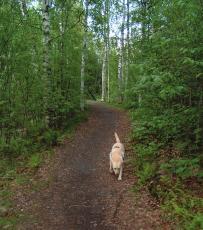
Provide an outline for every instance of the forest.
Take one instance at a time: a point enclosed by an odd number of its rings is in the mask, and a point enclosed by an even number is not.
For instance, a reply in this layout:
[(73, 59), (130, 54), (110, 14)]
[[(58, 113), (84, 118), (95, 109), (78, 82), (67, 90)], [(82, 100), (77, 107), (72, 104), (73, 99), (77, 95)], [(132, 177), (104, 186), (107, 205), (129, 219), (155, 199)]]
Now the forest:
[[(138, 178), (136, 190), (147, 187), (153, 197), (159, 201), (169, 220), (173, 220), (182, 227), (176, 229), (203, 229), (203, 223), (203, 116), (203, 22), (203, 0), (86, 0), (82, 1), (74, 0), (0, 0), (0, 7), (0, 189), (4, 192), (13, 175), (13, 166), (22, 162), (27, 162), (34, 167), (38, 164), (39, 158), (36, 154), (59, 143), (62, 135), (88, 116), (88, 100), (100, 101), (126, 110), (130, 116), (132, 130), (130, 136), (130, 142), (134, 153), (131, 163)], [(5, 192), (0, 195), (5, 197)], [(2, 202), (0, 198), (0, 207)]]

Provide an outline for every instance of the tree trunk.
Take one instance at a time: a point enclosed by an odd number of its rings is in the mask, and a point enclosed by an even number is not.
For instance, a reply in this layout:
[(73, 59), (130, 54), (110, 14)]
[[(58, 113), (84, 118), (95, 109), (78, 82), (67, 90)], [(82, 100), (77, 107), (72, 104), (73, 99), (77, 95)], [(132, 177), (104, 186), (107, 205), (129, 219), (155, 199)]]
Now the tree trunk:
[(107, 64), (108, 62), (107, 67), (107, 75), (108, 87), (107, 85), (108, 89), (108, 93), (107, 98), (108, 96), (108, 102), (110, 102), (110, 77), (109, 64), (109, 45), (108, 47), (107, 60)]
[(119, 93), (119, 102), (122, 102), (123, 100), (123, 83), (124, 75), (123, 77), (124, 70), (123, 72), (124, 66), (124, 33), (125, 17), (125, 0), (123, 0), (123, 16), (122, 20), (121, 35), (120, 50), (119, 54), (118, 69), (118, 77)]
[(146, 21), (147, 13), (147, 1), (145, 0), (141, 0), (140, 4), (141, 2), (142, 14), (142, 21), (141, 25), (142, 35), (142, 42), (144, 42), (146, 37), (147, 25)]
[[(43, 59), (43, 72), (45, 84), (45, 94), (44, 99), (45, 111), (47, 111), (48, 107), (48, 100), (50, 95), (51, 79), (51, 73), (50, 54), (51, 45), (50, 34), (50, 21), (49, 12), (50, 4), (50, 0), (43, 0), (42, 3), (42, 22), (43, 40), (43, 46), (44, 50)], [(47, 124), (49, 124), (49, 114), (47, 114), (46, 119)]]
[(121, 47), (119, 48), (118, 61), (118, 101), (121, 102), (122, 100), (122, 56), (121, 58), (122, 54)]
[(109, 62), (109, 52), (110, 48), (109, 41), (110, 25), (110, 0), (107, 0), (107, 78), (108, 84), (107, 88), (108, 86), (107, 90), (108, 88), (108, 93), (107, 98), (108, 96), (108, 103), (110, 100), (110, 77)]
[(103, 57), (102, 72), (102, 96), (101, 100), (104, 101), (106, 100), (106, 80), (107, 64), (107, 45), (105, 40), (105, 44)]
[(80, 97), (80, 105), (81, 111), (84, 111), (84, 100), (85, 102), (84, 95), (84, 82), (85, 66), (86, 53), (87, 45), (87, 30), (88, 24), (87, 26), (88, 10), (88, 4), (89, 4), (88, 0), (85, 0), (85, 10), (84, 27), (83, 44), (82, 52), (81, 63), (81, 77), (80, 94), (81, 94)]
[(126, 71), (125, 86), (125, 96), (126, 98), (126, 93), (128, 86), (129, 70), (129, 49), (130, 51), (129, 46), (129, 33), (130, 35), (129, 26), (130, 28), (129, 23), (130, 16), (129, 9), (129, 0), (127, 0), (127, 42), (126, 57)]
[(59, 24), (59, 28), (60, 36), (61, 37), (60, 40), (59, 44), (60, 50), (60, 60), (61, 58), (60, 63), (60, 88), (63, 95), (65, 95), (64, 92), (65, 91), (64, 86), (64, 74), (65, 58), (65, 47), (64, 40), (65, 26), (61, 15), (61, 20)]
[[(105, 3), (104, 16), (105, 20), (104, 27), (104, 52), (103, 56), (102, 73), (102, 96), (101, 100), (104, 101), (106, 100), (107, 96), (106, 94), (107, 90), (107, 78), (108, 80), (108, 91), (109, 89), (109, 72), (108, 68), (109, 52), (109, 8), (110, 0), (106, 0)], [(109, 95), (109, 92), (108, 93)]]
[(26, 18), (27, 16), (27, 8), (25, 0), (21, 0), (20, 3), (20, 5), (22, 16)]

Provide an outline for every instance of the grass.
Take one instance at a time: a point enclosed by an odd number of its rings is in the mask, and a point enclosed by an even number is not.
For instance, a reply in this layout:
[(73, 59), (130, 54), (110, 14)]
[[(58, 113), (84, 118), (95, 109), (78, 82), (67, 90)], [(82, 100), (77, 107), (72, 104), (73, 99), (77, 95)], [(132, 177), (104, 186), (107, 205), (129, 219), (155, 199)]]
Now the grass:
[[(17, 189), (23, 189), (26, 187), (30, 187), (31, 190), (37, 191), (48, 186), (52, 179), (53, 178), (48, 178), (47, 181), (39, 181), (33, 180), (33, 177), (40, 166), (46, 162), (44, 161), (51, 159), (54, 153), (53, 148), (53, 144), (58, 145), (63, 143), (65, 139), (70, 139), (74, 137), (75, 130), (79, 123), (86, 120), (89, 114), (88, 108), (86, 111), (73, 118), (63, 130), (50, 130), (50, 133), (45, 133), (45, 136), (39, 136), (40, 141), (43, 140), (43, 143), (40, 148), (38, 144), (36, 148), (34, 143), (31, 149), (30, 147), (31, 152), (25, 152), (21, 155), (17, 157), (9, 157), (9, 158), (4, 155), (0, 157), (0, 229), (15, 229), (17, 224), (25, 219), (30, 218), (26, 214), (22, 214), (19, 210), (15, 209), (13, 201), (14, 194)], [(31, 192), (29, 190), (25, 192)]]

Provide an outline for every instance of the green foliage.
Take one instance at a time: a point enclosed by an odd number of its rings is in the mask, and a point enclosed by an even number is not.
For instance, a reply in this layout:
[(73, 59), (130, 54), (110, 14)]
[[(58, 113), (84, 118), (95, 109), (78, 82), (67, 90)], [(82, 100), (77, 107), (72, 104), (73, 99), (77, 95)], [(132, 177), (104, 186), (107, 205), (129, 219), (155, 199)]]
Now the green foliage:
[(54, 130), (47, 130), (46, 133), (45, 131), (41, 137), (39, 137), (39, 141), (44, 145), (47, 146), (51, 146), (56, 145), (58, 140), (59, 132), (58, 132)]
[(155, 166), (152, 164), (148, 162), (142, 164), (142, 169), (140, 169), (138, 174), (137, 174), (139, 178), (138, 181), (139, 184), (142, 185), (144, 184), (152, 178), (155, 172)]
[(161, 203), (163, 209), (168, 220), (175, 220), (179, 227), (183, 229), (201, 229), (203, 222), (201, 211), (203, 206), (203, 199), (199, 197), (194, 194), (192, 188), (185, 186), (183, 182), (187, 179), (194, 181), (197, 179), (194, 178), (199, 178), (200, 182), (196, 182), (201, 184), (202, 179), (202, 173), (201, 168), (199, 162), (199, 158), (185, 159), (180, 158), (176, 159), (172, 158), (171, 153), (168, 155), (163, 155), (166, 151), (165, 149), (163, 150), (164, 145), (153, 142), (146, 142), (146, 140), (141, 140), (145, 142), (144, 144), (138, 143), (135, 146), (135, 155), (132, 164), (134, 165), (135, 169), (136, 176), (138, 176), (138, 182), (135, 187), (136, 190), (143, 186), (147, 186), (151, 194), (155, 196)]
[[(182, 1), (178, 0), (172, 1), (161, 1), (136, 1), (136, 6), (133, 12), (132, 23), (139, 24), (139, 26), (132, 28), (131, 46), (130, 54), (129, 81), (126, 93), (125, 107), (130, 110), (132, 122), (132, 139), (134, 143), (135, 155), (132, 163), (135, 167), (135, 172), (138, 177), (138, 183), (135, 187), (147, 186), (149, 190), (161, 203), (166, 212), (166, 216), (177, 223), (179, 229), (202, 229), (203, 221), (202, 211), (203, 201), (197, 194), (202, 187), (202, 168), (203, 118), (202, 83), (203, 85), (202, 70), (202, 12), (202, 4), (198, 1)], [(187, 186), (188, 181), (196, 184), (193, 192), (193, 186)]]
[(32, 168), (36, 168), (39, 167), (42, 162), (42, 157), (41, 153), (39, 153), (41, 154), (37, 153), (35, 154), (34, 154), (30, 157), (28, 162), (28, 166)]
[[(160, 200), (164, 200), (164, 206), (173, 213), (178, 216), (181, 222), (190, 229), (202, 228), (202, 217), (197, 199), (184, 193), (181, 184), (191, 177), (201, 183), (202, 179), (202, 160), (201, 156), (203, 147), (203, 111), (202, 34), (203, 28), (202, 5), (201, 1), (193, 0), (181, 0), (167, 1), (158, 0), (140, 1), (130, 1), (131, 11), (130, 15), (131, 35), (130, 41), (125, 41), (124, 53), (123, 57), (129, 65), (128, 83), (123, 87), (124, 105), (132, 114), (133, 140), (135, 144), (136, 159), (134, 163), (137, 170), (140, 185), (148, 184)], [(82, 18), (83, 14), (83, 6), (81, 2), (56, 0), (49, 8), (50, 18), (49, 70), (51, 75), (47, 78), (44, 73), (44, 65), (43, 61), (45, 50), (43, 41), (41, 3), (30, 1), (26, 1), (26, 12), (22, 12), (20, 1), (0, 1), (0, 8), (0, 136), (0, 158), (5, 159), (0, 164), (0, 174), (6, 180), (12, 180), (15, 176), (15, 169), (7, 167), (5, 161), (13, 162), (23, 159), (28, 161), (27, 166), (36, 169), (41, 163), (44, 157), (37, 153), (64, 140), (60, 133), (71, 136), (74, 124), (84, 119), (85, 114), (81, 114), (79, 107), (80, 103), (80, 73), (83, 32)], [(98, 98), (101, 90), (101, 69), (103, 57), (103, 40), (105, 28), (106, 17), (102, 15), (104, 1), (90, 1), (89, 13), (91, 17), (88, 34), (88, 45), (85, 72), (85, 93), (87, 98)], [(110, 102), (117, 101), (119, 96), (118, 71), (118, 37), (110, 37), (109, 64), (109, 76)], [(110, 23), (114, 23), (113, 18), (120, 19), (123, 7), (119, 1), (112, 1), (110, 8)], [(123, 64), (123, 82), (126, 83), (126, 64)], [(24, 178), (18, 177), (18, 182), (23, 184)], [(130, 48), (127, 56), (127, 42), (129, 42)], [(178, 181), (174, 182), (175, 177)]]
[(170, 183), (170, 180), (165, 180), (165, 185), (168, 189), (164, 192), (162, 189), (158, 189), (160, 193), (159, 196), (163, 197), (164, 201), (162, 205), (162, 207), (166, 212), (170, 214), (168, 217), (173, 218), (175, 217), (180, 226), (184, 229), (189, 229), (193, 230), (202, 228), (203, 220), (203, 216), (201, 212), (201, 210), (203, 206), (203, 199), (193, 196), (187, 191), (181, 187), (181, 183), (180, 182), (173, 184)]
[[(1, 52), (0, 61), (1, 70), (0, 71), (1, 78), (0, 83), (0, 154), (11, 158), (39, 150), (41, 146), (53, 145), (57, 143), (58, 135), (58, 129), (66, 129), (80, 112), (79, 108), (80, 104), (80, 71), (82, 40), (83, 36), (82, 32), (82, 25), (78, 22), (81, 16), (82, 10), (82, 5), (71, 1), (66, 2), (56, 1), (56, 5), (51, 7), (49, 11), (50, 15), (51, 30), (50, 38), (51, 38), (49, 50), (50, 56), (50, 68), (49, 85), (44, 74), (43, 64), (44, 50), (43, 35), (41, 30), (42, 24), (41, 3), (32, 4), (25, 1), (26, 12), (22, 13), (21, 1), (3, 1), (0, 5), (1, 18), (0, 23), (0, 48)], [(89, 64), (87, 61), (88, 77), (93, 82), (92, 78), (98, 70), (99, 67), (96, 58), (94, 43), (88, 42), (92, 47), (89, 56)]]
[(200, 159), (198, 158), (186, 159), (188, 158), (183, 159), (179, 158), (181, 159), (172, 159), (168, 161), (170, 162), (161, 165), (161, 168), (168, 171), (172, 174), (176, 174), (179, 177), (183, 179), (185, 179), (191, 177), (195, 177), (202, 178), (203, 176), (200, 165)]

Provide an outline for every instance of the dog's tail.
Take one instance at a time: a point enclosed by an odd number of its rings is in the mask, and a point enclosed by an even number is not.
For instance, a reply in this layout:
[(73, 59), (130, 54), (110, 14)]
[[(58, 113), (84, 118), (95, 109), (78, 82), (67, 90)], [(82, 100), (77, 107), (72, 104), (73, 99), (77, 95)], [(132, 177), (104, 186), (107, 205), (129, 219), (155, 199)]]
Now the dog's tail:
[(115, 134), (116, 142), (119, 143), (120, 143), (120, 140), (116, 132), (113, 134)]

